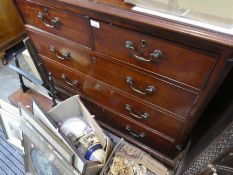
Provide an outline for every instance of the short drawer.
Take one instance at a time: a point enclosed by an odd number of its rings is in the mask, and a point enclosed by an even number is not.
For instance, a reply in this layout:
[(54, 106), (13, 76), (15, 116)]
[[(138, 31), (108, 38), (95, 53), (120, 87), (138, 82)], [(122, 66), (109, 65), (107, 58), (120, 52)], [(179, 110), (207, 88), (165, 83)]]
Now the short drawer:
[(26, 23), (33, 26), (43, 30), (54, 34), (68, 39), (74, 42), (81, 44), (85, 46), (90, 47), (90, 37), (89, 39), (90, 32), (89, 21), (87, 17), (85, 17), (54, 8), (45, 6), (40, 4), (34, 3), (30, 1), (22, 0), (17, 0), (18, 7), (19, 7), (22, 14)]
[(147, 35), (128, 30), (108, 24), (100, 22), (100, 28), (92, 27), (94, 37), (95, 47), (97, 51), (98, 51), (111, 56), (119, 60), (136, 67), (153, 73), (158, 74), (164, 77), (170, 78), (180, 82), (191, 86), (196, 88), (201, 89), (207, 80), (217, 61), (217, 56), (209, 55), (201, 51), (190, 48), (182, 45), (157, 38)]
[[(142, 99), (142, 100), (153, 104), (183, 117), (186, 117), (195, 100), (197, 95), (188, 91), (154, 77), (148, 76), (132, 69), (107, 60), (110, 60), (110, 58), (103, 55), (94, 55), (90, 50), (82, 48), (70, 42), (66, 41), (62, 41), (53, 37), (49, 36), (45, 37), (39, 34), (33, 32), (29, 32), (30, 37), (32, 38), (39, 54), (47, 57), (55, 61), (65, 65), (97, 79), (117, 88), (120, 90), (130, 94), (135, 97)], [(65, 60), (64, 55), (65, 53), (69, 53), (69, 58)], [(55, 52), (51, 51), (51, 46), (56, 50)], [(64, 57), (62, 59), (58, 57)], [(46, 40), (48, 42), (43, 42)]]
[(160, 132), (161, 135), (165, 135), (171, 138), (175, 138), (183, 127), (183, 122), (158, 110), (154, 109), (143, 104), (122, 94), (117, 90), (99, 81), (68, 69), (61, 65), (55, 64), (47, 59), (43, 57), (43, 61), (48, 71), (53, 73), (55, 80), (56, 81), (63, 86), (71, 89), (77, 92), (80, 92), (85, 95), (89, 97), (99, 103), (106, 106), (127, 116), (136, 122), (140, 123), (146, 127), (149, 127), (156, 132)]
[(39, 54), (51, 59), (55, 61), (66, 65), (70, 67), (75, 68), (80, 71), (84, 73), (88, 73), (88, 66), (92, 65), (93, 61), (92, 60), (91, 48), (82, 47), (78, 44), (71, 42), (72, 41), (62, 39), (56, 36), (49, 33), (45, 33), (34, 29), (29, 28), (28, 27), (27, 32), (33, 42), (34, 45), (38, 53)]

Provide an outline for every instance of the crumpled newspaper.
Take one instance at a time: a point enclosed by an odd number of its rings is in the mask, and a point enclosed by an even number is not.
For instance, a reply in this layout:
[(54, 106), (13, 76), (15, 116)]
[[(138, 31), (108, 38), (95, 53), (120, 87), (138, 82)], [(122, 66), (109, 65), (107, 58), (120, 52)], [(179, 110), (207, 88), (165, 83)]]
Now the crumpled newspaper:
[(136, 163), (123, 158), (123, 157), (117, 155), (117, 156), (114, 157), (113, 162), (110, 168), (108, 175), (146, 175), (147, 173), (147, 168), (142, 165), (140, 165)]

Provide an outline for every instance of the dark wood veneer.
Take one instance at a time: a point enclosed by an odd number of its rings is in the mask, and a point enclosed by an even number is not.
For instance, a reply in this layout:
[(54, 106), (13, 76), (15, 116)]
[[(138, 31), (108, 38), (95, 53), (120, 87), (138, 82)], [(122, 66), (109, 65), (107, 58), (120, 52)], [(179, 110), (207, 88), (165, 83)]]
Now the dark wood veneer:
[[(67, 44), (57, 41), (53, 41), (53, 39), (48, 40), (48, 42), (43, 42), (47, 39), (35, 34), (30, 32), (29, 34), (34, 42), (37, 49), (40, 54), (53, 59), (54, 60), (86, 74), (97, 79), (133, 95), (143, 100), (148, 101), (183, 117), (187, 117), (189, 110), (196, 99), (197, 95), (172, 85), (169, 83), (163, 81), (159, 81), (158, 79), (144, 75), (140, 73), (133, 71), (128, 68), (119, 66), (108, 61), (106, 61), (110, 58), (103, 59), (87, 52), (86, 55), (83, 48), (81, 53), (77, 46), (71, 44), (66, 42)], [(135, 82), (134, 86), (137, 86), (141, 89), (143, 89), (152, 84), (156, 89), (154, 94), (145, 95), (141, 95), (132, 91), (126, 81), (127, 75), (133, 78)], [(49, 51), (49, 46), (51, 45), (55, 46), (59, 51), (59, 52), (63, 52), (68, 50), (71, 54), (71, 58), (68, 60), (62, 60), (57, 58), (54, 54)], [(93, 62), (93, 58), (95, 58), (97, 62)], [(169, 97), (173, 96), (173, 98)]]
[[(232, 63), (228, 61), (233, 55), (233, 40), (232, 36), (177, 22), (153, 16), (132, 11), (130, 6), (119, 0), (48, 0), (15, 0), (24, 19), (28, 33), (31, 37), (38, 54), (42, 57), (45, 67), (54, 74), (55, 79), (60, 91), (68, 95), (79, 93), (92, 100), (92, 104), (87, 103), (87, 107), (91, 109), (98, 103), (99, 107), (93, 108), (95, 115), (103, 121), (102, 125), (124, 137), (152, 154), (166, 163), (174, 166), (176, 157), (185, 144), (190, 132), (208, 103), (232, 67)], [(131, 40), (138, 50), (141, 39), (145, 39), (148, 44), (144, 51), (146, 56), (155, 49), (161, 49), (165, 56), (155, 64), (137, 62), (129, 55), (130, 50), (125, 48), (125, 40)], [(63, 23), (60, 29), (47, 28), (37, 17), (37, 13), (45, 8), (49, 9), (49, 17), (58, 16)], [(154, 95), (140, 96), (132, 92), (126, 81), (126, 76), (131, 76), (140, 88), (144, 88), (150, 85), (157, 87), (157, 91)], [(124, 107), (128, 102), (136, 112), (147, 112), (151, 114), (151, 119), (147, 121), (132, 118)], [(149, 138), (141, 141), (127, 135), (124, 129), (125, 124), (129, 125), (137, 132), (148, 132)], [(49, 49), (49, 45), (53, 45), (59, 53), (70, 52), (71, 60), (59, 60)], [(90, 26), (89, 18), (100, 22), (99, 30)], [(152, 143), (152, 138), (156, 138), (156, 142)], [(155, 151), (152, 147), (162, 152)]]
[[(130, 29), (148, 33), (154, 36), (157, 36), (171, 40), (191, 46), (195, 48), (199, 48), (214, 52), (215, 53), (220, 53), (224, 50), (224, 46), (229, 48), (233, 46), (233, 36), (219, 32), (214, 31), (201, 27), (175, 21), (171, 20), (161, 17), (138, 12), (131, 10), (132, 6), (122, 2), (122, 0), (111, 0), (111, 3), (107, 0), (69, 0), (49, 0), (51, 1), (43, 0), (27, 0), (30, 1), (37, 2), (43, 4), (49, 5), (54, 7), (59, 8), (75, 13), (80, 14), (94, 18), (111, 23), (116, 25), (123, 26)], [(25, 1), (23, 0), (16, 0), (19, 1)]]
[[(150, 108), (141, 103), (134, 100), (122, 94), (118, 90), (99, 81), (78, 72), (70, 69), (51, 61), (47, 57), (42, 57), (44, 63), (46, 67), (49, 72), (53, 73), (55, 80), (59, 82), (64, 85), (64, 86), (74, 90), (74, 91), (82, 93), (98, 102), (123, 114), (128, 117), (133, 119), (139, 123), (144, 125), (145, 127), (149, 126), (153, 129), (161, 132), (173, 138), (175, 138), (183, 126), (183, 122), (179, 121), (173, 117), (167, 115), (152, 108)], [(149, 113), (152, 117), (146, 120), (142, 119), (137, 119), (132, 117), (125, 109), (126, 104), (132, 105), (132, 108)], [(78, 80), (79, 82), (78, 86), (73, 86), (66, 83), (66, 81), (62, 78), (62, 74), (65, 74), (68, 79), (73, 80)]]
[[(107, 120), (104, 118), (99, 117), (98, 120), (99, 120), (118, 130), (123, 133), (130, 136), (130, 137), (142, 142), (148, 146), (165, 154), (168, 154), (169, 147), (172, 145), (172, 142), (165, 139), (156, 135), (150, 131), (146, 129), (146, 130), (139, 125), (135, 125), (134, 123), (123, 116), (113, 115), (114, 114), (109, 115), (107, 112), (109, 111), (105, 111), (107, 116), (110, 116), (108, 120)], [(126, 125), (128, 125), (132, 131), (130, 131), (138, 135), (142, 133), (146, 135), (142, 138), (138, 138), (129, 133), (128, 129), (127, 131), (126, 129)]]
[[(88, 47), (92, 46), (91, 45), (91, 42), (90, 37), (88, 33), (90, 32), (89, 22), (87, 17), (82, 16), (65, 11), (43, 5), (32, 3), (28, 1), (24, 1), (19, 0), (17, 3), (23, 15), (24, 19), (26, 23), (34, 26), (51, 33), (67, 38), (72, 41), (79, 43)], [(42, 20), (38, 18), (38, 16), (39, 12), (44, 13), (45, 13), (45, 9), (47, 9), (47, 15), (44, 19), (48, 21), (46, 22), (51, 22), (56, 17), (58, 17), (60, 22), (53, 27), (49, 27), (44, 24)]]
[[(77, 91), (78, 92), (88, 96), (98, 101), (99, 99), (105, 101), (106, 101), (109, 95), (105, 95), (106, 92), (103, 84), (97, 80), (95, 80), (92, 78), (67, 69), (56, 64), (53, 64), (47, 60), (43, 57), (43, 61), (46, 66), (47, 70), (53, 74), (56, 82), (61, 82), (59, 83), (64, 84), (64, 87), (66, 87), (70, 88)], [(99, 120), (104, 121), (109, 124), (112, 122), (116, 124), (111, 126), (117, 129), (120, 129), (121, 131), (126, 133), (125, 126), (128, 125), (140, 133), (145, 133), (146, 136), (143, 138), (137, 138), (137, 139), (151, 147), (164, 153), (167, 154), (171, 145), (172, 145), (173, 139), (156, 131), (145, 126), (140, 124), (140, 122), (137, 122), (133, 120), (128, 117), (113, 117), (109, 116), (109, 120), (106, 118), (98, 118)], [(68, 84), (66, 84), (65, 80), (61, 78), (61, 76), (62, 72), (66, 72), (66, 75), (68, 79), (73, 80), (78, 80), (79, 82), (80, 83), (76, 86), (71, 86)], [(135, 138), (137, 137), (133, 137), (131, 134), (131, 137)], [(130, 135), (130, 133), (127, 134)], [(153, 140), (153, 142), (150, 141)]]
[[(148, 152), (154, 157), (156, 157), (156, 159), (164, 163), (170, 168), (174, 167), (176, 163), (176, 160), (173, 160), (165, 156), (159, 152), (153, 149), (152, 149), (144, 144), (121, 132), (106, 124), (105, 123), (98, 120), (101, 126), (115, 134), (119, 136), (120, 137), (122, 137), (133, 144), (140, 147), (141, 148)], [(89, 106), (89, 111), (97, 117), (95, 118), (106, 118), (107, 121), (109, 114), (116, 115), (120, 115), (110, 109), (94, 101), (88, 97), (82, 94), (78, 94), (81, 96), (81, 100), (83, 101), (86, 106)], [(71, 91), (68, 89), (64, 89), (64, 88), (62, 84), (56, 84), (56, 88), (59, 92), (59, 98), (64, 100), (65, 99), (69, 98), (68, 97), (76, 94), (76, 92)]]
[[(100, 21), (100, 28), (91, 27), (93, 31), (95, 42), (95, 47), (97, 51), (110, 55), (121, 60), (122, 61), (135, 66), (144, 70), (152, 72), (181, 82), (197, 88), (202, 89), (208, 78), (217, 61), (218, 56), (209, 56), (209, 53), (204, 53), (199, 50), (195, 50), (191, 48), (164, 40), (128, 30), (104, 23)], [(131, 41), (136, 49), (136, 54), (145, 58), (148, 59), (150, 58), (150, 54), (155, 50), (159, 50), (162, 52), (162, 56), (158, 58), (154, 58), (155, 61), (151, 62), (136, 61), (132, 55), (131, 50), (126, 48), (126, 41)], [(140, 47), (143, 39), (146, 44), (145, 48)], [(144, 49), (143, 53), (140, 55), (141, 49)]]

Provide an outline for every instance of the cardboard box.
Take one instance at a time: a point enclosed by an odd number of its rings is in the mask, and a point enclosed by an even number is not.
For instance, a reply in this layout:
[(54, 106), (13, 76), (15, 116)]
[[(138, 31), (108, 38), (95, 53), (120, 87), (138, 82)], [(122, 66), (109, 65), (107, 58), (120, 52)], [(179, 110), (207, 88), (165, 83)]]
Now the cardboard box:
[[(55, 133), (58, 137), (62, 139), (65, 144), (73, 150), (74, 150), (74, 167), (82, 174), (87, 174), (94, 175), (99, 173), (103, 167), (110, 153), (111, 149), (111, 142), (109, 138), (105, 135), (103, 131), (100, 127), (95, 120), (93, 115), (91, 115), (87, 108), (84, 105), (80, 99), (81, 98), (77, 95), (76, 95), (60, 103), (48, 112), (49, 116), (51, 116), (54, 121), (49, 120), (49, 121), (45, 118), (41, 118), (42, 121), (47, 125), (49, 129)], [(93, 130), (95, 134), (99, 140), (102, 146), (105, 151), (105, 159), (103, 163), (104, 164), (98, 164), (98, 163), (86, 160), (83, 156), (81, 156), (79, 152), (75, 151), (76, 149), (72, 147), (71, 143), (69, 142), (58, 128), (58, 127), (55, 126), (62, 121), (66, 120), (73, 117), (74, 116), (83, 116), (85, 121), (86, 121)], [(34, 114), (35, 116), (35, 109), (36, 105), (34, 104), (33, 103)], [(49, 117), (46, 118), (49, 119)]]
[(90, 114), (90, 113), (81, 101), (79, 96), (77, 95), (70, 98), (59, 104), (48, 112), (57, 124), (58, 123), (73, 116), (78, 116), (82, 115), (83, 116), (85, 120), (93, 130), (99, 140), (105, 151), (105, 159), (103, 164), (98, 164), (87, 160), (83, 157), (77, 152), (76, 152), (74, 160), (74, 165), (77, 170), (82, 174), (89, 175), (94, 175), (99, 173), (103, 167), (110, 153), (111, 149), (111, 143), (110, 139), (106, 136), (101, 128), (97, 123), (94, 118), (94, 116)]
[(132, 161), (147, 168), (147, 170), (151, 170), (148, 173), (148, 174), (153, 175), (169, 175), (168, 169), (163, 165), (154, 159), (147, 153), (136, 147), (123, 140), (122, 138), (117, 145), (116, 145), (111, 154), (108, 160), (102, 170), (100, 174), (101, 175), (108, 175), (108, 173), (112, 164), (113, 160), (113, 158), (117, 155), (123, 157), (124, 159)]
[[(29, 116), (24, 115), (24, 119), (28, 122), (48, 141), (64, 159), (77, 169), (80, 174), (90, 175), (94, 175), (99, 174), (105, 163), (110, 153), (111, 149), (111, 143), (110, 139), (106, 136), (100, 127), (95, 120), (93, 114), (92, 116), (80, 99), (78, 95), (76, 95), (60, 103), (52, 109), (47, 113), (42, 110), (35, 100), (33, 102), (33, 116), (27, 117)], [(99, 140), (104, 150), (105, 154), (105, 159), (103, 163), (100, 163), (87, 160), (78, 151), (66, 137), (63, 132), (59, 129), (58, 124), (59, 123), (70, 118), (72, 118), (75, 116), (83, 116), (83, 118), (89, 125), (92, 129)]]

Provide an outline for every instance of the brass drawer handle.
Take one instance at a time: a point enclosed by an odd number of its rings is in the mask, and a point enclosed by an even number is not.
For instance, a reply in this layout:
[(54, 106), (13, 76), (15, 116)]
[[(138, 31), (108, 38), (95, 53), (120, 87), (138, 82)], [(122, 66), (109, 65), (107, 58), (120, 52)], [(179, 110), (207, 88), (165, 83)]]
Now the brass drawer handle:
[(64, 73), (63, 75), (62, 73), (61, 78), (64, 79), (67, 84), (71, 86), (75, 86), (79, 85), (79, 81), (77, 80), (70, 80)]
[(151, 116), (147, 113), (145, 113), (140, 115), (140, 114), (137, 113), (139, 112), (136, 112), (132, 109), (130, 105), (126, 104), (125, 107), (125, 108), (129, 113), (129, 114), (138, 119), (147, 119)]
[(52, 53), (54, 53), (56, 57), (62, 60), (67, 60), (71, 58), (70, 52), (68, 51), (67, 51), (63, 53), (59, 53), (54, 46), (50, 46), (49, 49)]
[(145, 136), (145, 134), (144, 133), (140, 133), (138, 134), (134, 131), (132, 131), (131, 127), (128, 125), (126, 125), (125, 128), (131, 135), (137, 138), (144, 138)]
[(145, 95), (154, 93), (156, 90), (157, 89), (153, 86), (148, 86), (144, 91), (134, 87), (133, 84), (134, 81), (132, 77), (128, 76), (126, 78), (127, 83), (131, 86), (130, 87), (133, 91), (142, 95)]
[(48, 13), (48, 11), (45, 7), (44, 12), (39, 12), (37, 16), (44, 24), (44, 25), (48, 27), (53, 28), (60, 23), (60, 19), (57, 17), (53, 17), (55, 18), (50, 21), (47, 19)]
[(131, 53), (136, 60), (139, 61), (148, 62), (152, 62), (159, 58), (161, 58), (163, 54), (161, 50), (155, 50), (150, 54), (149, 59), (143, 58), (145, 57), (138, 56), (136, 52), (137, 52), (136, 48), (134, 47), (132, 42), (130, 41), (126, 41), (125, 46), (126, 48), (131, 50)]

